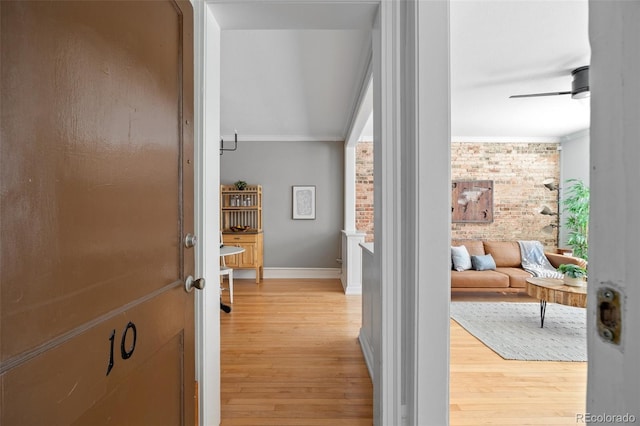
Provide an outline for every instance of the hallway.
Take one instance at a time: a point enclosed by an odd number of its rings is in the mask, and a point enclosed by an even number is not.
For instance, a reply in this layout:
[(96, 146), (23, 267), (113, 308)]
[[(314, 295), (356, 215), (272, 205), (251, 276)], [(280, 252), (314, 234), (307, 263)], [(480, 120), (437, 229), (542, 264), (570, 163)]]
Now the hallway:
[[(340, 280), (282, 280), (270, 279), (259, 285), (250, 280), (235, 280), (234, 285), (234, 303), (230, 314), (221, 313), (221, 376), (222, 426), (239, 425), (372, 425), (373, 390), (358, 340), (361, 318), (361, 296), (344, 296)], [(223, 300), (228, 303), (228, 294), (223, 291)]]

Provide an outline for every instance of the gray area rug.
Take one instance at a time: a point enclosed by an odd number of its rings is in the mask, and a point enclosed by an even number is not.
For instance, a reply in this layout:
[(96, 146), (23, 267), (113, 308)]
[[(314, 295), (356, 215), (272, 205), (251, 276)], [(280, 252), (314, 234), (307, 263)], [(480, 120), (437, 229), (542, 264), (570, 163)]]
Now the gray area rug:
[(566, 306), (552, 303), (547, 304), (544, 324), (544, 328), (540, 328), (540, 303), (478, 302), (451, 302), (451, 318), (503, 358), (511, 360), (546, 361), (587, 361), (586, 340), (586, 309)]

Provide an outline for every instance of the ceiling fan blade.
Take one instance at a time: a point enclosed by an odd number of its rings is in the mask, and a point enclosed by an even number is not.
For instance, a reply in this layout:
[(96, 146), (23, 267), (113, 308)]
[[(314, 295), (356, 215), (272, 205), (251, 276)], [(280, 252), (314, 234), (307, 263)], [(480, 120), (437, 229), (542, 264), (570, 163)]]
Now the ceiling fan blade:
[(560, 92), (540, 93), (534, 94), (514, 95), (513, 95), (508, 98), (522, 98), (535, 97), (552, 96), (561, 95), (572, 94), (572, 92), (571, 91), (568, 91), (564, 92)]

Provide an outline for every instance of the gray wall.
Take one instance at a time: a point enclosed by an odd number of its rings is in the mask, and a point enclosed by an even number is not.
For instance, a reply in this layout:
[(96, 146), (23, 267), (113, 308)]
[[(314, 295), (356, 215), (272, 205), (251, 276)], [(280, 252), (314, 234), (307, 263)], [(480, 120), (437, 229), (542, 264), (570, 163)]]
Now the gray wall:
[[(263, 185), (263, 197), (264, 261), (266, 267), (336, 268), (340, 266), (335, 260), (340, 257), (340, 233), (343, 228), (344, 206), (343, 188), (344, 174), (344, 142), (243, 142), (239, 133), (238, 151), (226, 152), (220, 157), (220, 184), (232, 184), (239, 179), (249, 183)], [(316, 220), (292, 220), (292, 189), (294, 185), (316, 185)]]
[[(561, 144), (562, 149), (561, 154), (561, 180), (560, 185), (563, 192), (567, 189), (566, 181), (569, 179), (581, 179), (588, 187), (590, 184), (589, 178), (590, 150), (590, 140), (588, 129), (567, 136), (562, 139)], [(561, 213), (560, 220), (561, 225), (560, 230), (560, 247), (566, 247), (566, 242), (568, 237), (565, 224), (566, 216), (562, 211), (564, 206), (560, 206)], [(564, 198), (564, 193), (560, 196)]]

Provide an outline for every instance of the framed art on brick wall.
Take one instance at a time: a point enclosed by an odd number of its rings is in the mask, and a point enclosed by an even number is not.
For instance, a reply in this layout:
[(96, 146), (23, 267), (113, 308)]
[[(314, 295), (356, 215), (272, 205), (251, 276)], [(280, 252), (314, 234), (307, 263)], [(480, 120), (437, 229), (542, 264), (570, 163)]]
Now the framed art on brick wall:
[(452, 205), (451, 209), (452, 215), (452, 222), (460, 222), (489, 223), (493, 222), (493, 180), (472, 180), (466, 181), (460, 180), (452, 181)]

